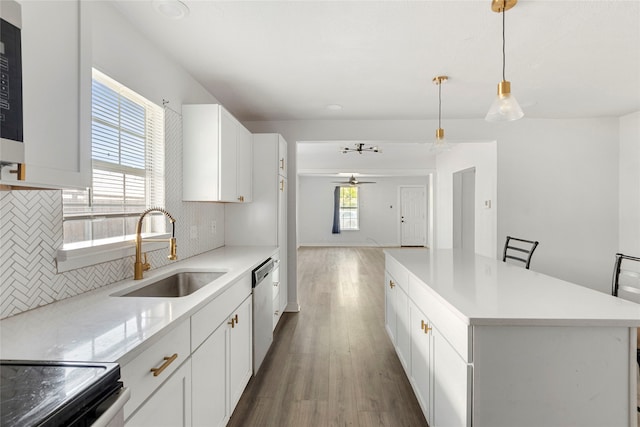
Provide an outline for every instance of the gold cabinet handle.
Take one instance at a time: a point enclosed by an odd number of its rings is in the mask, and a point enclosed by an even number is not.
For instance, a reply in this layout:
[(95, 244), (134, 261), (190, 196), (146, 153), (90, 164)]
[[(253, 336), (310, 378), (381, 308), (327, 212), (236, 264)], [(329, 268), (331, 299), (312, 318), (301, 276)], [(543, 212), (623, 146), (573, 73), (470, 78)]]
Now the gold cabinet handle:
[(395, 286), (395, 282), (394, 284), (393, 280), (389, 280), (389, 285), (392, 290)]
[(274, 316), (278, 316), (279, 314), (279, 310), (276, 310), (274, 314)]
[(232, 319), (228, 322), (226, 323), (229, 324), (230, 324), (233, 329), (235, 326), (235, 320), (234, 318), (230, 318)]
[(237, 199), (238, 201), (243, 202), (244, 202), (244, 196), (239, 196)]
[(420, 321), (422, 322), (422, 329), (423, 329), (425, 334), (429, 334), (427, 333), (433, 329), (427, 325), (429, 324), (424, 322), (424, 321)]
[(238, 324), (239, 322), (238, 318), (238, 314), (235, 314), (234, 319), (235, 319), (235, 323)]
[(153, 376), (156, 377), (160, 375), (171, 363), (177, 359), (178, 355), (179, 354), (175, 353), (173, 355), (169, 357), (166, 356), (162, 359), (164, 359), (164, 363), (158, 368), (151, 368), (149, 372), (153, 372)]
[(280, 161), (280, 169), (284, 170), (284, 158), (281, 158)]
[(281, 179), (280, 182), (280, 191), (284, 191), (284, 179)]
[(273, 285), (274, 287), (278, 287), (279, 286), (279, 282), (274, 282)]
[(421, 320), (421, 328), (423, 331), (426, 325), (424, 321), (425, 320)]

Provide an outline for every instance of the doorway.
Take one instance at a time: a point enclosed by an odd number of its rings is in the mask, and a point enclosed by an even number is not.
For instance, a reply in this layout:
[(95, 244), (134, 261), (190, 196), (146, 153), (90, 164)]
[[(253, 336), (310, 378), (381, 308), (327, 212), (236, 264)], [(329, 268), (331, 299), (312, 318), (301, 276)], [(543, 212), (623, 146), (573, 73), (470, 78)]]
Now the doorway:
[(426, 186), (399, 186), (400, 200), (400, 240), (401, 246), (425, 246), (427, 241), (426, 236), (426, 214), (427, 210), (426, 203)]
[(453, 173), (453, 248), (459, 249), (466, 251), (475, 252), (475, 177), (476, 171), (474, 167)]

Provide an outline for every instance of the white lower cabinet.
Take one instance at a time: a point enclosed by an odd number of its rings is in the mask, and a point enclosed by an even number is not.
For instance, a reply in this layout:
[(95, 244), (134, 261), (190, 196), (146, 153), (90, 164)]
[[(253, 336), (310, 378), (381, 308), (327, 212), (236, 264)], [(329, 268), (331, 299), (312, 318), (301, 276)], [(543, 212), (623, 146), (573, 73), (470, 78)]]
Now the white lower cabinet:
[[(385, 326), (393, 342), (399, 359), (412, 385), (414, 392), (429, 425), (433, 427), (471, 427), (472, 366), (460, 354), (468, 354), (468, 347), (462, 344), (469, 341), (466, 329), (459, 327), (456, 320), (449, 318), (447, 309), (433, 298), (425, 293), (415, 279), (394, 262), (387, 262), (385, 277)], [(443, 321), (443, 327), (451, 336), (444, 335), (434, 321), (434, 317)], [(400, 277), (398, 282), (393, 277)], [(456, 348), (451, 342), (456, 343)]]
[(401, 287), (396, 287), (396, 299), (395, 303), (396, 313), (397, 340), (396, 345), (396, 349), (401, 362), (408, 376), (410, 375), (411, 359), (411, 340), (410, 321), (409, 300), (407, 295)]
[(385, 273), (385, 326), (392, 342), (395, 347), (396, 343), (397, 331), (395, 302), (396, 298), (395, 283), (388, 273)]
[(230, 372), (230, 414), (231, 414), (242, 394), (252, 374), (252, 299), (250, 295), (235, 311), (233, 317), (236, 322), (229, 334), (229, 365), (228, 369)]
[(155, 427), (159, 426), (178, 427), (224, 426), (229, 420), (252, 374), (252, 312), (251, 279), (248, 274), (239, 279), (222, 293), (130, 361), (121, 366), (123, 384), (131, 389), (131, 398), (125, 407), (125, 426), (130, 427)]
[(427, 419), (431, 423), (431, 416), (430, 412), (431, 402), (431, 344), (432, 328), (429, 323), (428, 319), (413, 302), (410, 302), (411, 356), (411, 380), (418, 401)]
[(191, 393), (192, 389), (191, 380), (191, 360), (188, 360), (179, 367), (137, 411), (126, 423), (127, 426), (136, 427), (188, 427), (192, 426), (191, 411)]
[(192, 384), (193, 394), (192, 398), (193, 412), (193, 426), (224, 426), (229, 419), (228, 406), (228, 381), (227, 376), (228, 354), (227, 350), (228, 328), (224, 323), (212, 334), (192, 356), (192, 371), (198, 374), (193, 377)]
[(471, 426), (471, 414), (470, 410), (471, 400), (471, 366), (466, 363), (443, 336), (437, 328), (433, 327), (432, 332), (432, 344), (433, 348), (432, 369), (434, 375), (433, 392), (433, 413), (429, 424), (434, 426)]

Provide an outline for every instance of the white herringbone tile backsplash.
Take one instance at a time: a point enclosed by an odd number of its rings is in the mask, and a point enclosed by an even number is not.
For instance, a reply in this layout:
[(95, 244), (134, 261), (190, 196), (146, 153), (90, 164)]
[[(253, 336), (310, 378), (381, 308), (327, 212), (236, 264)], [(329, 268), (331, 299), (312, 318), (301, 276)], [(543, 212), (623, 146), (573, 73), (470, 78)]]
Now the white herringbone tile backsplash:
[[(62, 199), (60, 190), (19, 190), (15, 191), (0, 191), (0, 318), (7, 317), (129, 278), (133, 276), (133, 256), (114, 261), (57, 274), (55, 261), (56, 251), (63, 243)], [(176, 233), (179, 259), (184, 259), (224, 245), (224, 208), (223, 204), (182, 202), (182, 120), (179, 114), (167, 108), (165, 112), (165, 170), (166, 208), (176, 219)], [(153, 268), (168, 264), (165, 249), (148, 253)], [(191, 227), (197, 227), (197, 238), (190, 239)], [(211, 229), (211, 221), (216, 221), (218, 233), (214, 234)]]

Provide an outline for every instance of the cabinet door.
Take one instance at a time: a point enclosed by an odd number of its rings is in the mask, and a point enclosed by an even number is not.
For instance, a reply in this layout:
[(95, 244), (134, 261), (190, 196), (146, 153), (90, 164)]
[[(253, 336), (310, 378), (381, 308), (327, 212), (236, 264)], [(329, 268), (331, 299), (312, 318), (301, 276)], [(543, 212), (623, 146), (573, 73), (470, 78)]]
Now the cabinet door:
[(10, 168), (2, 168), (0, 179), (7, 184), (13, 184), (62, 188), (91, 186), (91, 48), (90, 35), (91, 31), (90, 2), (70, 1), (57, 1), (35, 2), (21, 1), (22, 29), (21, 33), (24, 140), (24, 156), (26, 167), (26, 181), (16, 182), (16, 175), (9, 173)]
[(411, 301), (410, 306), (410, 323), (411, 345), (411, 376), (417, 398), (422, 408), (428, 422), (431, 423), (430, 410), (430, 391), (431, 387), (430, 354), (431, 348), (430, 343), (431, 331), (428, 318)]
[(187, 361), (170, 376), (167, 380), (124, 424), (128, 427), (189, 427), (192, 425), (191, 421), (191, 359), (187, 359)]
[(238, 316), (237, 321), (230, 330), (229, 337), (229, 361), (230, 383), (230, 392), (231, 414), (252, 374), (252, 300), (250, 295), (232, 314), (232, 317)]
[(221, 108), (220, 119), (220, 130), (219, 163), (218, 163), (220, 183), (220, 200), (230, 202), (238, 202), (237, 185), (237, 138), (238, 122), (232, 115), (223, 108)]
[(410, 319), (409, 300), (407, 295), (400, 286), (396, 286), (394, 289), (396, 293), (396, 303), (397, 329), (396, 346), (398, 355), (408, 377), (410, 377), (411, 359), (411, 346), (410, 323)]
[(466, 363), (437, 329), (433, 326), (432, 333), (433, 357), (434, 387), (433, 392), (433, 412), (432, 417), (434, 426), (470, 426), (471, 384), (471, 366)]
[(237, 134), (237, 198), (241, 198), (240, 202), (252, 202), (252, 172), (253, 168), (252, 139), (252, 134), (243, 126), (238, 121)]
[(279, 135), (278, 138), (278, 171), (280, 176), (287, 177), (287, 170), (288, 166), (287, 161), (287, 144), (283, 137)]
[(397, 286), (389, 274), (385, 273), (385, 324), (387, 331), (394, 346), (396, 345), (397, 338), (396, 305), (396, 292)]
[(228, 355), (227, 338), (229, 330), (228, 326), (225, 322), (210, 336), (206, 340), (192, 356), (192, 413), (194, 426), (225, 426), (230, 416), (228, 410), (229, 406), (227, 397), (229, 389), (227, 374)]

